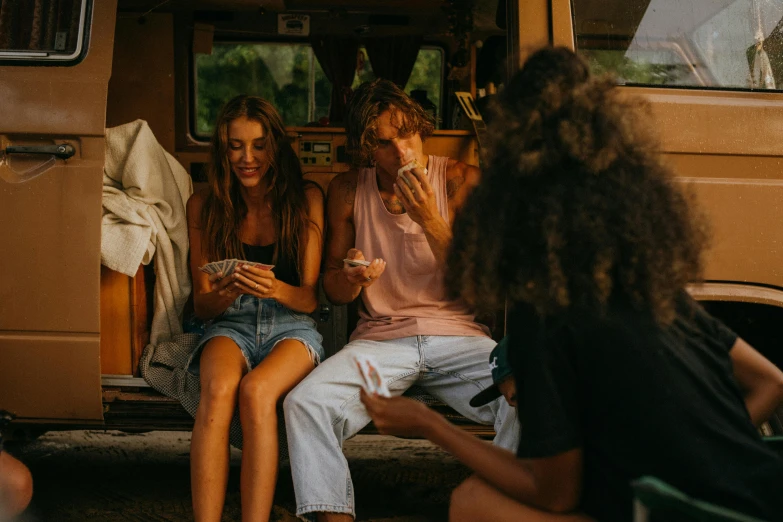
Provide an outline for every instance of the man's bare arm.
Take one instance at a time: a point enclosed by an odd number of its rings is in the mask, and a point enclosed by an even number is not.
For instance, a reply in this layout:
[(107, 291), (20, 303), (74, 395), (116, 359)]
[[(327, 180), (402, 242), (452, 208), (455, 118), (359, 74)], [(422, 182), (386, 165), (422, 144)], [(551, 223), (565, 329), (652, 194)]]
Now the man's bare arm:
[(325, 293), (330, 301), (336, 304), (346, 304), (352, 302), (359, 294), (362, 288), (360, 285), (349, 282), (343, 273), (343, 260), (346, 256), (348, 251), (354, 247), (355, 241), (355, 229), (353, 221), (353, 211), (357, 182), (357, 173), (352, 171), (336, 176), (330, 184), (327, 199), (327, 229), (326, 252), (326, 270), (323, 284)]

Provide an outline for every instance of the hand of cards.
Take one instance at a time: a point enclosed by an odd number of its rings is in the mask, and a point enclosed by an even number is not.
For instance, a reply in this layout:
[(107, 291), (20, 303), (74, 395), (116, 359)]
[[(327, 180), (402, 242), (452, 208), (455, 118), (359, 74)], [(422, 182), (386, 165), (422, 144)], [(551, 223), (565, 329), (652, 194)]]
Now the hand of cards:
[(257, 267), (266, 270), (270, 270), (275, 267), (272, 265), (266, 264), (243, 260), (231, 259), (227, 259), (219, 261), (215, 261), (199, 267), (201, 271), (211, 275), (220, 272), (222, 273), (224, 278), (229, 275), (240, 265)]
[(379, 366), (373, 358), (365, 355), (355, 355), (354, 360), (362, 377), (364, 390), (369, 394), (376, 394), (385, 397), (391, 397), (390, 393), (385, 383), (380, 374)]

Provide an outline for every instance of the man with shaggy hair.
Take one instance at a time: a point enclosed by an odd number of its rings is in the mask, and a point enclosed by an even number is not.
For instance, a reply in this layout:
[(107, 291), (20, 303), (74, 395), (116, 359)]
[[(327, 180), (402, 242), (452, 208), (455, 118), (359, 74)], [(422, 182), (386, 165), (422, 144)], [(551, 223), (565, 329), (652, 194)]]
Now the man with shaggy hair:
[(361, 377), (353, 358), (366, 355), (377, 361), (382, 378), (392, 395), (400, 395), (415, 383), (475, 422), (495, 425), (496, 444), (510, 448), (518, 442), (515, 411), (500, 399), (475, 409), (468, 404), (473, 395), (493, 384), (487, 361), (495, 344), (486, 327), (475, 322), (473, 313), (462, 301), (449, 299), (443, 284), (444, 261), (451, 236), (453, 218), (480, 177), (479, 169), (449, 158), (424, 155), (422, 143), (435, 127), (422, 108), (393, 83), (382, 79), (360, 86), (349, 104), (347, 121), (348, 147), (357, 168), (337, 176), (330, 184), (327, 205), (327, 266), (323, 286), (332, 303), (347, 304), (359, 297), (359, 321), (348, 345), (324, 362), (289, 394), (284, 404), (298, 515), (318, 511), (320, 520), (350, 520), (355, 516), (353, 487), (347, 462), (341, 450), (343, 441), (360, 431), (371, 420), (360, 400)]

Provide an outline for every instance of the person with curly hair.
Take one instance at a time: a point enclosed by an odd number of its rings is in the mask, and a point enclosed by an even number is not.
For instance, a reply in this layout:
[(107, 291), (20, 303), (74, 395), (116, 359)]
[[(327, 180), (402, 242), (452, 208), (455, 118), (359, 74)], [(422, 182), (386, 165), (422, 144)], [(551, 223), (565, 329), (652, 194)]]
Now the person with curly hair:
[(492, 385), (492, 377), (486, 362), (495, 344), (486, 327), (476, 322), (471, 309), (458, 299), (448, 299), (443, 282), (444, 257), (451, 237), (451, 224), (470, 190), (479, 182), (479, 170), (453, 159), (423, 154), (422, 142), (433, 130), (433, 122), (424, 110), (391, 81), (380, 79), (360, 86), (349, 103), (347, 122), (348, 147), (357, 168), (335, 177), (328, 190), (325, 292), (331, 301), (341, 305), (359, 299), (359, 322), (347, 345), (317, 368), (285, 398), (284, 407), (298, 515), (315, 512), (324, 520), (351, 520), (355, 515), (353, 487), (347, 462), (341, 450), (343, 442), (371, 421), (359, 398), (362, 380), (353, 357), (370, 356), (376, 361), (391, 394), (400, 395), (415, 384), (476, 422), (495, 426), (497, 443), (511, 449), (518, 440), (515, 410), (497, 398), (475, 409), (468, 404), (474, 394)]
[(783, 460), (763, 443), (757, 429), (783, 400), (783, 373), (693, 300), (686, 292), (686, 284), (699, 280), (707, 234), (705, 221), (673, 179), (648, 135), (649, 121), (642, 121), (643, 103), (620, 93), (611, 79), (591, 77), (587, 64), (566, 48), (547, 48), (534, 53), (502, 93), (492, 121), (489, 167), (457, 218), (448, 258), (447, 283), (451, 291), (479, 308), (511, 302), (508, 318), (509, 358), (514, 372), (521, 436), (516, 454), (486, 445), (423, 406), (400, 398), (389, 399), (362, 394), (362, 399), (381, 433), (425, 436), (445, 448), (476, 472), (452, 493), (451, 520), (628, 521), (633, 519), (631, 481), (644, 475), (655, 476), (693, 497), (768, 520), (782, 520), (783, 500), (778, 490), (783, 480)]
[[(307, 184), (278, 112), (269, 102), (257, 96), (239, 95), (228, 101), (219, 114), (213, 134), (207, 186), (190, 197), (187, 208), (195, 315), (208, 322), (205, 331), (192, 355), (187, 369), (200, 378), (200, 397), (191, 439), (191, 482), (194, 517), (195, 521), (218, 521), (222, 517), (229, 471), (229, 436), (232, 419), (238, 409), (242, 438), (242, 460), (240, 482), (242, 520), (269, 520), (278, 470), (278, 404), (285, 395), (324, 358), (322, 339), (309, 315), (317, 306), (316, 290), (320, 271), (324, 214), (322, 190), (315, 184)], [(231, 273), (206, 274), (198, 269), (209, 261), (241, 260)], [(274, 265), (271, 270), (254, 264)]]

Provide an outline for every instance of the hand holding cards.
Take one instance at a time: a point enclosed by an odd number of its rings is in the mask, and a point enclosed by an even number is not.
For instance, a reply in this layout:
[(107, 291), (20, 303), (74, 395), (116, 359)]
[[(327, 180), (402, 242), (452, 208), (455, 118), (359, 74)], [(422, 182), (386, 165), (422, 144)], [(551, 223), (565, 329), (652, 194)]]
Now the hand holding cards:
[(378, 364), (372, 357), (358, 354), (354, 356), (354, 360), (362, 377), (363, 385), (364, 390), (369, 394), (376, 394), (385, 397), (391, 397), (390, 393), (384, 381), (381, 376)]
[(243, 260), (231, 259), (227, 259), (208, 263), (200, 267), (199, 270), (208, 274), (222, 273), (222, 276), (225, 277), (233, 273), (237, 266), (250, 266), (259, 268), (265, 270), (270, 270), (274, 268), (274, 265), (266, 264)]

